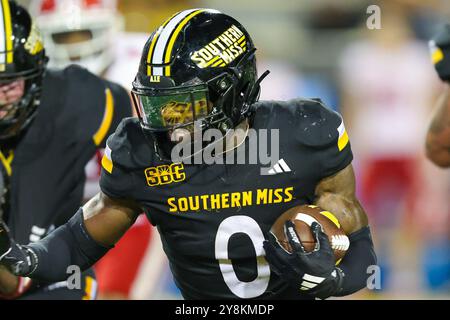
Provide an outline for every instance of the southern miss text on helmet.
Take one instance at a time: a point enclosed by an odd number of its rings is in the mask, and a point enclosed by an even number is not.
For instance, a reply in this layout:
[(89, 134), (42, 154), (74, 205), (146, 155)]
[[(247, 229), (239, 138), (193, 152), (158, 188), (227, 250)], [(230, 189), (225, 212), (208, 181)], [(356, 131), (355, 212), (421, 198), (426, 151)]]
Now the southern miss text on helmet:
[(179, 128), (193, 130), (194, 122), (201, 123), (201, 129), (216, 128), (224, 132), (234, 127), (248, 116), (249, 106), (259, 98), (259, 82), (257, 76), (254, 44), (249, 34), (239, 22), (227, 15), (212, 9), (191, 9), (176, 13), (152, 33), (144, 48), (138, 72), (134, 81), (132, 93), (144, 133), (151, 136), (157, 152), (170, 150), (175, 142), (170, 139), (170, 133)]

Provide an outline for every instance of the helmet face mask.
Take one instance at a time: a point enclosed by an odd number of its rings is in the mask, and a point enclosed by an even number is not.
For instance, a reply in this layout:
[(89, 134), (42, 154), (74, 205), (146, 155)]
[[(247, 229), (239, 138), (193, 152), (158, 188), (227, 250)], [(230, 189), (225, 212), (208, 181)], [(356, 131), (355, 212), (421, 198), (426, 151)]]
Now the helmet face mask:
[(175, 134), (177, 129), (186, 129), (194, 136), (195, 130), (218, 129), (224, 134), (248, 117), (249, 106), (255, 102), (257, 98), (255, 87), (258, 83), (255, 56), (255, 48), (250, 37), (241, 24), (231, 17), (214, 10), (206, 9), (190, 9), (175, 14), (153, 33), (145, 46), (137, 75), (133, 84), (132, 95), (144, 134), (148, 136), (161, 160), (170, 160), (169, 151), (179, 141), (179, 135)]
[[(234, 73), (223, 73), (206, 82), (202, 82), (197, 78), (192, 80), (189, 84), (161, 89), (154, 85), (151, 89), (140, 89), (135, 80), (132, 96), (134, 103), (144, 134), (150, 135), (155, 145), (154, 147), (160, 159), (169, 161), (172, 148), (181, 141), (183, 136), (190, 135), (190, 140), (194, 144), (196, 136), (201, 138), (201, 133), (208, 129), (215, 128), (225, 133), (234, 127), (231, 112), (238, 110), (233, 108), (236, 104), (236, 88), (238, 81)], [(240, 120), (242, 115), (234, 113)], [(203, 147), (208, 146), (204, 143)], [(159, 81), (163, 82), (161, 77)], [(242, 97), (246, 94), (242, 93)]]
[[(40, 102), (40, 96), (42, 84), (42, 77), (45, 71), (47, 60), (40, 35), (39, 31), (32, 22), (31, 18), (26, 10), (12, 1), (2, 2), (3, 15), (7, 17), (9, 24), (3, 28), (5, 43), (5, 48), (10, 50), (0, 51), (0, 87), (7, 91), (11, 90), (13, 92), (2, 92), (3, 97), (0, 102), (0, 140), (5, 140), (15, 137), (29, 125), (35, 116), (37, 108)], [(12, 100), (6, 97), (13, 94), (17, 96)]]
[(159, 156), (165, 160), (169, 160), (169, 155), (172, 148), (179, 142), (188, 136), (194, 138), (197, 132), (206, 129), (201, 127), (210, 121), (215, 115), (209, 96), (208, 84), (200, 83), (186, 86), (170, 87), (171, 88), (149, 90), (133, 88), (132, 95), (137, 113), (140, 119), (141, 126), (145, 134), (150, 135), (157, 146), (154, 146)]

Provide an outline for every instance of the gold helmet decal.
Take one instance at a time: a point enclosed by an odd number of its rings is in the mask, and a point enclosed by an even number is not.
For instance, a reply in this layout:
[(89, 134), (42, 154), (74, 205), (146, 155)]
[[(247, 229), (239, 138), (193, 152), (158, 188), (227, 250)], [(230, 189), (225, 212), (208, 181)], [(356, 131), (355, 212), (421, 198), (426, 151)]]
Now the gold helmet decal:
[[(161, 110), (161, 114), (165, 125), (171, 125), (182, 124), (190, 122), (194, 120), (194, 115), (190, 103), (182, 103), (173, 101), (166, 104)], [(204, 116), (209, 113), (209, 109), (206, 101), (201, 100), (195, 102), (195, 110), (196, 114)]]
[(32, 55), (35, 55), (40, 52), (44, 49), (42, 37), (39, 30), (36, 26), (34, 22), (33, 22), (29, 36), (24, 46), (27, 51)]
[(199, 68), (213, 67), (223, 67), (227, 65), (245, 52), (246, 48), (246, 39), (244, 33), (239, 28), (233, 25), (212, 41), (202, 48), (192, 54), (191, 59)]

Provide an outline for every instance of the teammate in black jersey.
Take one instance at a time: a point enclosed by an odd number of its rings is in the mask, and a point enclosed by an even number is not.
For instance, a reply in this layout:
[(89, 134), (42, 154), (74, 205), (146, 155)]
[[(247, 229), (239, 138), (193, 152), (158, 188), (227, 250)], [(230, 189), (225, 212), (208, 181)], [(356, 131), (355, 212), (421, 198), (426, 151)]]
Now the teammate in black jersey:
[[(2, 205), (0, 209), (1, 220), (8, 226), (12, 236), (21, 243), (36, 242), (55, 228), (65, 223), (82, 202), (86, 163), (94, 156), (98, 148), (103, 148), (107, 136), (114, 131), (121, 119), (131, 115), (130, 99), (126, 91), (117, 85), (103, 80), (75, 65), (59, 71), (46, 69), (47, 57), (38, 31), (26, 10), (12, 1), (1, 1), (1, 13), (4, 23), (0, 24), (1, 41), (0, 46), (0, 154)], [(71, 299), (92, 298), (95, 294), (95, 279), (91, 270), (82, 277), (82, 287), (77, 290), (68, 290), (67, 284), (32, 281), (28, 278), (15, 276), (0, 266), (0, 298), (42, 299)]]
[[(77, 212), (70, 221), (39, 242), (20, 247), (4, 229), (0, 247), (1, 261), (17, 274), (54, 281), (66, 278), (67, 265), (75, 264), (84, 269), (90, 266), (114, 245), (143, 209), (153, 224), (157, 226), (176, 282), (185, 298), (192, 299), (250, 299), (305, 299), (347, 295), (366, 286), (368, 266), (376, 263), (367, 217), (355, 196), (355, 180), (351, 164), (352, 154), (347, 134), (341, 117), (317, 100), (302, 100), (257, 102), (261, 78), (257, 78), (254, 45), (249, 35), (240, 23), (225, 14), (209, 9), (191, 9), (175, 14), (153, 33), (144, 48), (139, 70), (133, 85), (133, 95), (140, 119), (124, 119), (109, 140), (102, 163), (101, 192)], [(303, 203), (314, 203), (336, 215), (350, 239), (350, 248), (342, 262), (335, 267), (328, 240), (317, 224), (311, 227), (320, 244), (312, 254), (304, 254), (300, 248), (292, 254), (285, 252), (269, 233), (272, 224), (287, 209)], [(279, 139), (270, 137), (271, 150), (279, 149), (278, 159), (264, 170), (264, 164), (248, 161), (244, 164), (218, 161), (252, 148), (251, 132), (262, 132), (263, 129), (279, 133)], [(210, 142), (203, 138), (199, 153), (195, 146), (199, 140), (196, 134), (208, 132), (224, 135)], [(216, 163), (196, 163), (195, 157), (214, 154)], [(181, 144), (185, 148), (175, 162), (174, 152)], [(222, 153), (217, 147), (224, 141), (231, 142)], [(184, 143), (193, 137), (194, 144)]]

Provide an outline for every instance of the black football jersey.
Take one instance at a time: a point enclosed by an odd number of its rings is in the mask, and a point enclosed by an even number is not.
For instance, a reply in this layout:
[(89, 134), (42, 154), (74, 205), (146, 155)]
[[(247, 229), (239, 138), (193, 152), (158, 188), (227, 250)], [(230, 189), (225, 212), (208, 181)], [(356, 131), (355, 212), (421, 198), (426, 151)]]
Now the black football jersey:
[(63, 70), (48, 70), (44, 77), (40, 104), (35, 118), (29, 127), (14, 144), (1, 144), (0, 160), (5, 184), (8, 190), (3, 207), (3, 216), (10, 228), (13, 236), (20, 243), (27, 243), (36, 241), (43, 237), (53, 228), (65, 223), (81, 205), (85, 180), (85, 165), (95, 154), (97, 149), (104, 147), (106, 139), (116, 128), (122, 118), (131, 116), (131, 104), (127, 91), (116, 84), (103, 80), (79, 66), (70, 66)]
[(285, 102), (272, 101), (256, 103), (250, 126), (254, 129), (279, 129), (279, 160), (268, 173), (262, 176), (260, 164), (226, 164), (194, 165), (164, 162), (159, 159), (143, 134), (137, 119), (124, 119), (114, 134), (108, 139), (100, 183), (102, 191), (110, 197), (134, 199), (143, 207), (150, 221), (158, 227), (164, 250), (168, 257), (174, 279), (186, 299), (231, 299), (235, 298), (278, 299), (304, 299), (299, 291), (291, 288), (271, 271), (265, 257), (263, 246), (264, 238), (277, 218), (288, 209), (299, 204), (312, 203), (315, 199), (315, 188), (319, 181), (340, 171), (352, 162), (352, 153), (341, 117), (317, 100), (297, 100)]

